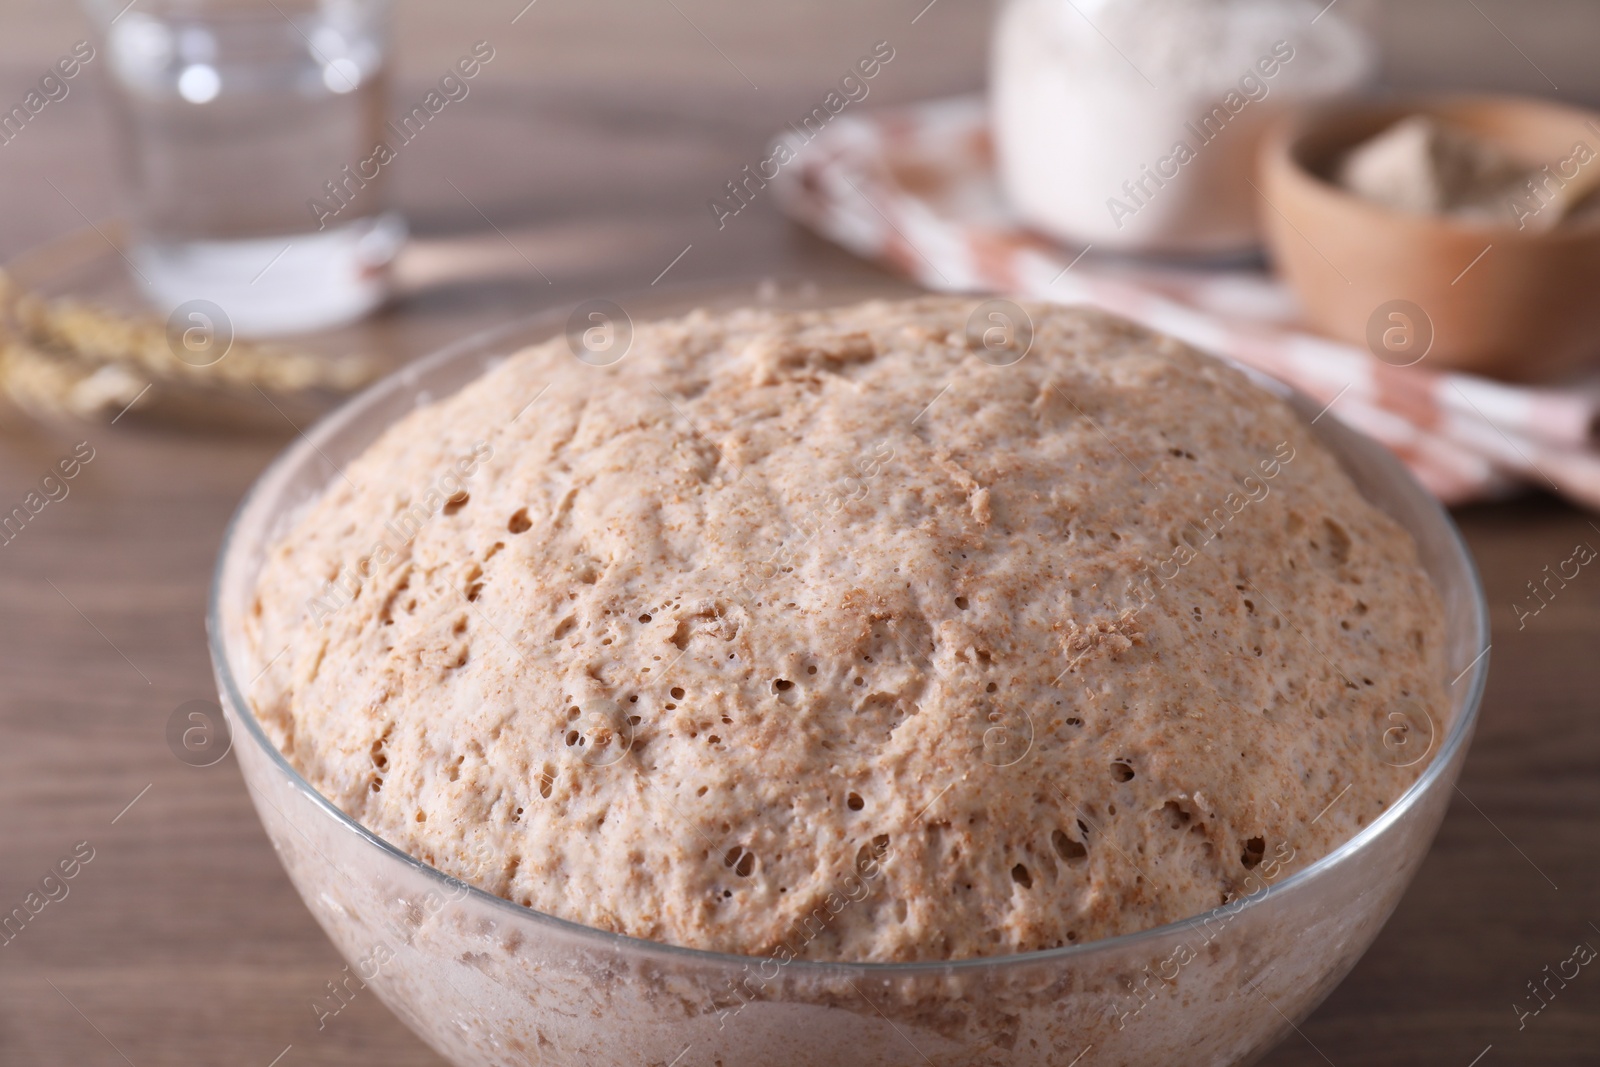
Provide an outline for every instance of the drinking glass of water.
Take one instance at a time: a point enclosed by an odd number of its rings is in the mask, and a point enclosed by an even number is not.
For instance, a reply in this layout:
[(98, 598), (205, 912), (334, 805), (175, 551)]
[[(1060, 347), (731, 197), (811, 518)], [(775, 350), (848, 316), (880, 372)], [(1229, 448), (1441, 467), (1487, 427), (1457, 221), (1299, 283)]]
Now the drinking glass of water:
[(117, 146), (127, 181), (130, 242), (125, 254), (145, 294), (165, 314), (196, 300), (219, 307), (239, 334), (269, 335), (334, 327), (366, 315), (386, 297), (389, 267), (405, 236), (403, 221), (386, 205), (387, 168), (371, 165), (384, 120), (390, 11), (386, 0), (83, 0), (95, 24), (109, 76)]

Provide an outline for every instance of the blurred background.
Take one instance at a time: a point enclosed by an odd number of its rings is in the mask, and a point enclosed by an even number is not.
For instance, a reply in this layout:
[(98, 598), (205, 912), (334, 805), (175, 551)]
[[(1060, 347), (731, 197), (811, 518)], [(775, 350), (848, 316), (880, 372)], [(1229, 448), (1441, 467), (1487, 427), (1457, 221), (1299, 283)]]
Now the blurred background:
[[(500, 227), (537, 228), (540, 242), (522, 249), (537, 264), (541, 254), (569, 256), (553, 281), (574, 286), (631, 267), (649, 283), (649, 266), (706, 233), (705, 200), (761, 150), (783, 123), (806, 111), (871, 42), (887, 39), (905, 45), (873, 88), (874, 103), (904, 102), (980, 89), (985, 81), (988, 36), (996, 4), (941, 0), (912, 27), (906, 10), (924, 5), (886, 0), (822, 0), (757, 8), (733, 3), (540, 0), (512, 26), (521, 4), (463, 0), (446, 5), (402, 1), (396, 5), (395, 98), (419, 96), (477, 40), (489, 40), (500, 54), (473, 88), (473, 104), (441, 123), (394, 168), (394, 198), (417, 234), (481, 231), (484, 220), (440, 179), (449, 174)], [(1489, 89), (1550, 94), (1552, 80), (1570, 102), (1600, 102), (1600, 69), (1592, 60), (1600, 34), (1600, 8), (1586, 0), (1341, 0), (1334, 9), (1357, 8), (1380, 42), (1383, 82), (1399, 89)], [(83, 224), (79, 214), (41, 179), (48, 175), (92, 218), (115, 210), (118, 190), (107, 118), (95, 99), (104, 89), (92, 78), (78, 84), (54, 121), (38, 123), (3, 152), (9, 205), (0, 251), (10, 255)], [(65, 48), (88, 34), (88, 23), (72, 3), (13, 2), (2, 5), (7, 31), (0, 69), (9, 98), (20, 97)], [(769, 203), (718, 234), (716, 256), (686, 257), (682, 273), (723, 278), (734, 268), (759, 264), (793, 236)], [(696, 29), (696, 24), (756, 83), (754, 90)]]
[[(0, 414), (0, 510), (9, 509), (83, 443), (94, 459), (0, 554), (0, 914), (11, 909), (82, 843), (94, 854), (69, 889), (0, 949), (0, 1065), (440, 1063), (368, 994), (320, 1029), (312, 1001), (343, 968), (274, 861), (230, 760), (190, 766), (169, 746), (168, 722), (186, 702), (214, 699), (203, 627), (210, 566), (229, 514), (252, 479), (306, 422), (280, 410), (250, 434), (196, 433), (120, 417), (114, 405), (89, 422)], [(387, 367), (520, 315), (660, 282), (858, 286), (864, 291), (908, 291), (908, 284), (792, 222), (765, 196), (720, 228), (707, 203), (879, 40), (892, 42), (896, 57), (873, 82), (869, 108), (983, 90), (996, 4), (960, 0), (822, 0), (776, 5), (707, 0), (399, 0), (393, 25), (391, 102), (418, 100), (480, 40), (495, 50), (463, 101), (451, 104), (391, 166), (391, 196), (414, 240), (396, 267), (396, 300), (361, 328), (361, 343)], [(1588, 574), (1530, 622), (1517, 613), (1531, 583), (1600, 533), (1588, 512), (1540, 489), (1456, 512), (1483, 569), (1496, 629), (1490, 697), (1457, 802), (1414, 888), (1353, 976), (1267, 1062), (1274, 1064), (1594, 1064), (1600, 1052), (1600, 974), (1584, 972), (1529, 1026), (1517, 1026), (1528, 984), (1584, 940), (1600, 946), (1600, 748), (1599, 583)], [(1380, 84), (1397, 90), (1494, 90), (1600, 105), (1600, 5), (1588, 0), (1335, 0), (1377, 40)], [(93, 65), (0, 149), (0, 262), (109, 221), (124, 209), (104, 70)], [(80, 7), (56, 0), (0, 0), (0, 103), (18, 102), (91, 28)]]

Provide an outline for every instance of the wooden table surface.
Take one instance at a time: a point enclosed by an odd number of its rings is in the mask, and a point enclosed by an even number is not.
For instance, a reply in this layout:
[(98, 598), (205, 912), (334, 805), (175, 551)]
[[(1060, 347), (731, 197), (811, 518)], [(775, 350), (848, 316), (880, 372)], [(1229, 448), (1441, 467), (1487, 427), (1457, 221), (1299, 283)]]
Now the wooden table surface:
[[(202, 625), (214, 549), (236, 500), (289, 436), (201, 436), (119, 424), (39, 426), (7, 416), (0, 425), (0, 510), (7, 510), (81, 440), (95, 448), (94, 462), (0, 554), (0, 906), (7, 913), (83, 841), (94, 857), (0, 953), (0, 1065), (187, 1065), (436, 1064), (440, 1061), (367, 994), (319, 1031), (311, 1001), (343, 965), (294, 893), (257, 823), (232, 759), (202, 770), (178, 762), (164, 737), (176, 706), (214, 695)], [(544, 271), (418, 289), (387, 314), (379, 331), (394, 358), (409, 358), (463, 333), (547, 306), (646, 285), (687, 247), (671, 281), (800, 277), (882, 284), (883, 276), (789, 225), (763, 202), (719, 230), (705, 204), (786, 118), (806, 112), (858, 55), (889, 39), (898, 55), (873, 92), (894, 101), (978, 87), (988, 8), (947, 0), (911, 23), (922, 2), (823, 0), (774, 10), (722, 0), (539, 0), (512, 23), (525, 0), (401, 7), (397, 96), (420, 91), (476, 40), (491, 40), (498, 55), (467, 99), (398, 162), (398, 199), (422, 236), (514, 234), (517, 253)], [(1276, 1067), (1324, 1064), (1600, 1064), (1600, 969), (1587, 968), (1521, 1029), (1513, 1005), (1582, 940), (1600, 947), (1600, 577), (1587, 571), (1524, 628), (1511, 608), (1528, 582), (1600, 534), (1587, 516), (1544, 497), (1458, 512), (1487, 584), (1494, 624), (1492, 683), (1474, 749), (1436, 845), (1398, 911), (1348, 981), (1267, 1060)], [(87, 78), (0, 151), (0, 255), (9, 255), (116, 210), (116, 188), (99, 88)], [(0, 100), (13, 100), (85, 32), (70, 4), (37, 1), (0, 4)]]

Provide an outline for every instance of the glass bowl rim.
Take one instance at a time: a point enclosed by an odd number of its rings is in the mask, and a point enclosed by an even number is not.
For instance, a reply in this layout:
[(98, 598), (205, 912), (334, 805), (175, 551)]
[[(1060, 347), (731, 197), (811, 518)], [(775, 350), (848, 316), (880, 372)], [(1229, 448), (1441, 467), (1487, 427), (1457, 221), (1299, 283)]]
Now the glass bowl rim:
[[(447, 891), (504, 913), (510, 921), (527, 923), (590, 942), (592, 947), (706, 966), (741, 967), (771, 958), (694, 948), (601, 929), (524, 906), (452, 876), (416, 858), (368, 829), (315, 789), (268, 738), (238, 684), (226, 644), (222, 614), (223, 582), (243, 517), (275, 475), (319, 448), (317, 442), (365, 414), (378, 399), (448, 364), (478, 355), (491, 366), (496, 348), (504, 359), (530, 344), (532, 331), (545, 329), (544, 340), (559, 335), (563, 303), (472, 333), (404, 366), (347, 399), (288, 444), (254, 480), (231, 515), (220, 543), (208, 600), (206, 623), (209, 651), (225, 705), (292, 788), (346, 830)], [(782, 966), (812, 975), (840, 974), (889, 979), (1049, 964), (1095, 953), (1114, 952), (1164, 940), (1214, 918), (1259, 907), (1266, 899), (1317, 882), (1368, 847), (1434, 788), (1473, 733), (1487, 682), (1490, 651), (1488, 605), (1478, 568), (1460, 530), (1444, 508), (1392, 454), (1355, 429), (1341, 424), (1341, 432), (1373, 446), (1380, 462), (1394, 469), (1409, 492), (1441, 524), (1470, 581), (1473, 630), (1485, 649), (1462, 673), (1470, 675), (1469, 689), (1446, 736), (1424, 771), (1382, 814), (1329, 853), (1284, 879), (1209, 911), (1129, 933), (1052, 948), (956, 959), (891, 962), (791, 959)], [(1297, 391), (1225, 357), (1212, 355), (1293, 404), (1303, 420), (1316, 405)], [(672, 286), (658, 296), (728, 294), (730, 287)]]

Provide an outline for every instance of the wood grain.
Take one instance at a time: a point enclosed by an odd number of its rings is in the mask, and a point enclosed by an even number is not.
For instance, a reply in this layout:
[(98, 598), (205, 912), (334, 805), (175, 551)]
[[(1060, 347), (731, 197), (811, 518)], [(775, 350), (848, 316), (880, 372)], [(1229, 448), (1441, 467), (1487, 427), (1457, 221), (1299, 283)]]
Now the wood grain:
[[(65, 500), (50, 505), (0, 554), (0, 911), (9, 911), (80, 841), (95, 849), (63, 900), (49, 905), (0, 951), (0, 1065), (255, 1065), (440, 1063), (368, 993), (318, 1031), (311, 1000), (342, 965), (280, 871), (231, 760), (203, 770), (179, 764), (163, 740), (167, 718), (181, 702), (213, 694), (202, 626), (211, 565), (227, 517), (252, 478), (292, 434), (202, 437), (108, 425), (38, 426), (8, 418), (0, 427), (0, 510), (9, 509), (56, 460), (87, 439), (97, 452)], [(399, 93), (425, 84), (472, 40), (491, 39), (501, 53), (468, 102), (399, 161), (399, 199), (421, 235), (475, 234), (493, 245), (480, 208), (551, 281), (526, 271), (419, 289), (386, 315), (383, 335), (394, 359), (410, 358), (458, 335), (561, 301), (644, 286), (688, 245), (668, 280), (808, 277), (882, 284), (883, 276), (790, 226), (762, 202), (718, 230), (704, 202), (874, 40), (891, 39), (900, 53), (874, 91), (885, 102), (978, 87), (988, 8), (945, 0), (912, 25), (921, 3), (827, 1), (783, 7), (704, 2), (541, 0), (512, 26), (522, 2), (401, 6)], [(1521, 630), (1512, 607), (1528, 581), (1600, 533), (1588, 517), (1541, 496), (1458, 513), (1482, 569), (1494, 612), (1493, 683), (1464, 779), (1432, 855), (1376, 945), (1328, 1002), (1267, 1060), (1275, 1067), (1345, 1064), (1466, 1066), (1490, 1045), (1482, 1064), (1580, 1065), (1600, 1061), (1600, 971), (1586, 970), (1519, 1033), (1512, 1003), (1581, 939), (1600, 946), (1600, 574), (1586, 572)], [(0, 153), (0, 253), (8, 255), (114, 210), (116, 189), (96, 87), (87, 80)], [(83, 32), (68, 4), (7, 3), (17, 33), (0, 35), (0, 100), (16, 97)]]

